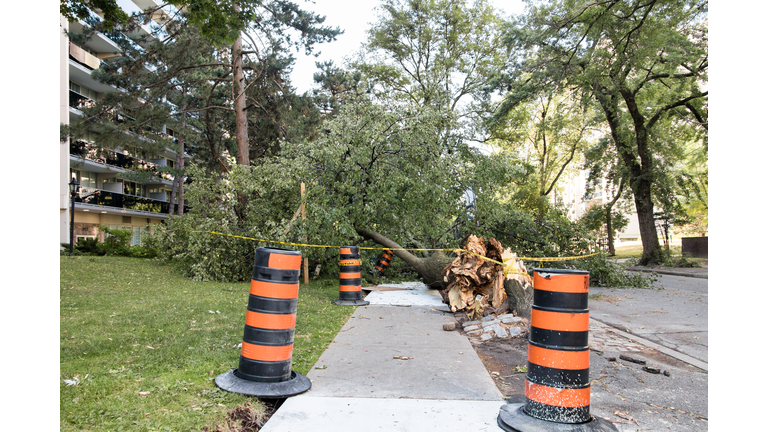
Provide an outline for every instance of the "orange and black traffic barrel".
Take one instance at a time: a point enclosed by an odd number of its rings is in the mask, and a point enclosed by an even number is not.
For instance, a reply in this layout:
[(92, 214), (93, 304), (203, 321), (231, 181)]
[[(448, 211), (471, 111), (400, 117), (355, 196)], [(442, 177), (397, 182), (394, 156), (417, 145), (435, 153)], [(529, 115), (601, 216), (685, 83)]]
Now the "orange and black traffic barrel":
[(377, 262), (374, 267), (380, 274), (388, 267), (390, 263), (394, 256), (392, 251), (389, 249), (384, 249), (382, 256)]
[(312, 384), (306, 377), (291, 370), (294, 334), (296, 318), (302, 252), (284, 249), (257, 247), (245, 322), (241, 353), (238, 368), (218, 376), (215, 381), (218, 386), (227, 391), (261, 397), (286, 397), (301, 393), (309, 389)]
[(556, 430), (613, 431), (617, 430), (610, 422), (590, 415), (589, 340), (589, 313), (588, 306), (589, 284), (589, 271), (553, 269), (534, 269), (534, 287), (531, 317), (524, 404), (510, 404), (503, 406), (498, 418), (498, 425), (507, 431), (539, 430), (531, 425), (556, 423), (562, 425)]
[(363, 300), (362, 295), (361, 260), (360, 262), (359, 246), (342, 246), (340, 249), (340, 260), (339, 264), (340, 268), (340, 277), (339, 299), (331, 303), (337, 305), (367, 305), (371, 302)]

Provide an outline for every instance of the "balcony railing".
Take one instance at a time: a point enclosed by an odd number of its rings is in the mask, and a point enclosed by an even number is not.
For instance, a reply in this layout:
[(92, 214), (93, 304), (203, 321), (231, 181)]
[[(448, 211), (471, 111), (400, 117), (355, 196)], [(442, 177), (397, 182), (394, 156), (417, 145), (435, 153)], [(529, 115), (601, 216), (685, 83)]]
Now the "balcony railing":
[(92, 54), (80, 47), (74, 44), (70, 43), (69, 48), (69, 56), (74, 60), (92, 70), (99, 69), (101, 64), (101, 60)]
[(73, 90), (69, 90), (69, 106), (76, 109), (81, 110), (94, 106), (95, 101), (85, 96), (78, 93)]
[(75, 199), (76, 203), (90, 204), (123, 209), (168, 214), (169, 203), (148, 198), (111, 192), (98, 189), (81, 187)]
[(86, 142), (78, 140), (74, 140), (70, 142), (70, 154), (85, 159), (122, 168), (132, 170), (140, 169), (148, 171), (158, 177), (169, 181), (173, 180), (173, 176), (168, 173), (159, 171), (156, 164), (149, 162), (113, 151), (99, 149), (98, 147)]

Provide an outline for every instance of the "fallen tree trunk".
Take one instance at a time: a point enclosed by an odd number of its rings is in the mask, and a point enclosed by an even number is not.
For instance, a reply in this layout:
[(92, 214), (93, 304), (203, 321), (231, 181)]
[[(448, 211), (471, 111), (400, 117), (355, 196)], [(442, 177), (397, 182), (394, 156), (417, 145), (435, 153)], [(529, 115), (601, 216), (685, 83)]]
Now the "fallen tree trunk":
[(431, 288), (444, 289), (449, 284), (445, 281), (442, 273), (444, 269), (453, 259), (440, 250), (427, 257), (423, 258), (418, 257), (403, 249), (402, 246), (391, 240), (385, 236), (377, 232), (356, 228), (357, 233), (362, 237), (392, 250), (393, 254), (411, 266), (422, 278), (423, 282)]
[(525, 318), (530, 319), (531, 315), (531, 309), (533, 302), (533, 280), (527, 273), (526, 269), (521, 260), (516, 260), (516, 254), (512, 253), (510, 249), (506, 249), (502, 254), (502, 260), (513, 260), (508, 263), (506, 276), (504, 280), (504, 290), (507, 295), (508, 309), (513, 312), (518, 316)]

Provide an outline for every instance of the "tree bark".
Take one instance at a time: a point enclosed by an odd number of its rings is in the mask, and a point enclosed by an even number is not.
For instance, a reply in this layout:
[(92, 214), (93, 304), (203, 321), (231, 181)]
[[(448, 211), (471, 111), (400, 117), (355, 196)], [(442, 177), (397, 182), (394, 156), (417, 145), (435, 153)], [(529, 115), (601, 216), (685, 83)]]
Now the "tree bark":
[[(237, 156), (237, 165), (250, 165), (249, 153), (248, 132), (247, 113), (246, 108), (245, 87), (242, 54), (242, 36), (238, 36), (231, 49), (233, 64), (233, 93), (235, 118)], [(233, 8), (236, 13), (241, 10), (236, 0), (233, 4)]]
[[(184, 177), (181, 172), (184, 167), (184, 155), (185, 147), (183, 139), (179, 139), (179, 149), (178, 162), (177, 168), (180, 172), (178, 180), (178, 197), (177, 212), (178, 216), (182, 216), (184, 209)], [(185, 120), (184, 118), (185, 114), (183, 114), (182, 127), (182, 131), (185, 127)]]
[(615, 256), (615, 250), (613, 233), (612, 224), (612, 216), (611, 212), (612, 210), (612, 206), (608, 206), (606, 210), (606, 221), (607, 235), (609, 256)]
[(431, 288), (444, 289), (447, 287), (448, 283), (444, 281), (442, 271), (454, 260), (441, 251), (437, 251), (428, 257), (424, 258), (417, 257), (405, 250), (401, 250), (402, 246), (391, 240), (382, 234), (372, 231), (356, 228), (357, 233), (364, 238), (375, 242), (385, 247), (392, 249), (394, 255), (401, 259), (411, 266), (422, 278), (423, 282)]
[(639, 263), (642, 265), (646, 265), (650, 263), (657, 263), (661, 262), (661, 258), (660, 254), (661, 250), (654, 218), (653, 204), (651, 196), (651, 181), (642, 178), (635, 181), (636, 186), (633, 189), (635, 200), (635, 205), (638, 217), (639, 226), (643, 249), (643, 253)]
[[(182, 172), (184, 167), (184, 158), (185, 146), (183, 138), (186, 126), (186, 111), (183, 111), (181, 119), (181, 126), (182, 134), (179, 140), (179, 145), (177, 157), (177, 165), (176, 167), (179, 172), (178, 178), (177, 213), (178, 217), (183, 215), (184, 193), (184, 181)], [(183, 96), (186, 96), (187, 92), (187, 88), (183, 88)]]
[[(178, 188), (178, 183), (180, 176), (175, 175), (172, 182), (172, 186), (170, 198), (169, 203), (169, 207), (168, 212), (169, 216), (174, 216), (174, 204)], [(180, 157), (177, 153), (175, 163), (177, 164), (174, 166), (178, 167)]]
[(615, 256), (615, 250), (613, 230), (612, 223), (612, 210), (614, 206), (620, 198), (624, 189), (625, 181), (625, 177), (621, 177), (618, 188), (617, 192), (613, 198), (606, 207), (606, 224), (608, 239), (609, 256)]

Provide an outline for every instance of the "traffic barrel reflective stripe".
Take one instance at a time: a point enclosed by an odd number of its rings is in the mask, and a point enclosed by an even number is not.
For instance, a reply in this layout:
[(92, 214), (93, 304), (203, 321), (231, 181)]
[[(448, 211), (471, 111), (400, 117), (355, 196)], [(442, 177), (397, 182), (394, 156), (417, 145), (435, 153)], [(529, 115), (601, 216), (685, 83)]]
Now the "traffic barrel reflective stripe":
[(564, 408), (582, 409), (589, 406), (590, 402), (590, 388), (576, 389), (562, 389), (549, 386), (545, 386), (532, 383), (526, 380), (526, 387), (525, 394), (526, 398), (530, 399), (543, 404)]
[(254, 312), (248, 309), (246, 316), (246, 325), (255, 328), (263, 330), (276, 329), (290, 329), (295, 327), (296, 314), (275, 314)]
[(250, 294), (256, 296), (264, 298), (291, 299), (296, 299), (298, 295), (299, 283), (291, 284), (269, 282), (261, 280), (252, 280), (251, 285)]
[(277, 362), (284, 361), (290, 361), (292, 358), (292, 345), (286, 346), (269, 346), (252, 344), (244, 341), (242, 348), (242, 355), (248, 359), (262, 361), (273, 361)]
[(534, 269), (534, 300), (531, 312), (529, 344), (524, 410), (528, 415), (544, 420), (560, 423), (583, 423), (592, 419), (589, 413), (590, 403), (589, 352), (588, 342), (589, 324), (588, 297), (589, 272), (553, 269)]
[(370, 303), (362, 299), (362, 287), (361, 264), (358, 246), (342, 246), (340, 249), (340, 257), (339, 266), (340, 270), (339, 277), (339, 299), (333, 302), (333, 304), (340, 305), (366, 305)]

